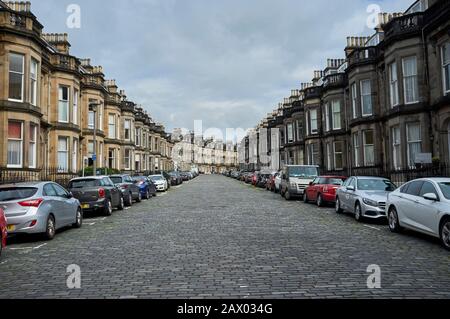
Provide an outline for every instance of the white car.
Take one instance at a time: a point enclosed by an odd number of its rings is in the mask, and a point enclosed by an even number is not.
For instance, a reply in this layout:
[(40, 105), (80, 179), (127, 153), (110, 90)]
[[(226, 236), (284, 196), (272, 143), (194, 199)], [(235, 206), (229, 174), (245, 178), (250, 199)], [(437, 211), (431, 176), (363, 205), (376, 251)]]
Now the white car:
[(275, 191), (276, 193), (280, 192), (281, 186), (281, 172), (278, 172), (275, 178)]
[(389, 194), (386, 207), (389, 223), (389, 227), (392, 232), (399, 232), (404, 228), (410, 229), (419, 232), (439, 238), (446, 249), (450, 250), (450, 178), (425, 178), (412, 181), (404, 185), (395, 191)]
[(148, 178), (152, 180), (156, 187), (157, 191), (162, 192), (164, 192), (168, 190), (168, 182), (163, 175), (152, 175)]

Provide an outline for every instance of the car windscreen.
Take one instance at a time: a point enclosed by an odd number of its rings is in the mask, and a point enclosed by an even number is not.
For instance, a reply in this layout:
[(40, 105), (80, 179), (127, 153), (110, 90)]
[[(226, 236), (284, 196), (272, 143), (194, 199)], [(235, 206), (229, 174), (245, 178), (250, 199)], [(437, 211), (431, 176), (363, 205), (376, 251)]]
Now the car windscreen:
[(153, 176), (149, 178), (153, 181), (160, 181), (165, 179), (161, 176)]
[(306, 179), (314, 178), (318, 176), (318, 169), (314, 167), (290, 167), (289, 170), (289, 177), (298, 178), (308, 178)]
[(19, 200), (28, 198), (32, 197), (36, 194), (38, 190), (37, 188), (27, 187), (13, 187), (9, 188), (1, 188), (0, 191), (0, 202), (9, 201)]
[(444, 196), (447, 200), (450, 200), (450, 182), (442, 182), (438, 184)]
[(101, 186), (101, 181), (97, 179), (85, 179), (81, 180), (71, 181), (68, 188), (79, 188), (92, 187), (96, 187)]
[(123, 181), (122, 177), (110, 177), (111, 181), (115, 184), (119, 184), (123, 183)]
[(329, 180), (328, 178), (327, 184), (331, 185), (342, 186), (345, 180), (346, 179), (334, 178), (330, 178)]
[(146, 181), (146, 178), (144, 177), (135, 177), (131, 178), (135, 181), (137, 181), (141, 182), (142, 181)]
[(388, 180), (374, 179), (359, 179), (358, 182), (358, 190), (369, 191), (386, 191), (390, 192), (395, 190), (397, 188), (396, 187), (393, 183)]

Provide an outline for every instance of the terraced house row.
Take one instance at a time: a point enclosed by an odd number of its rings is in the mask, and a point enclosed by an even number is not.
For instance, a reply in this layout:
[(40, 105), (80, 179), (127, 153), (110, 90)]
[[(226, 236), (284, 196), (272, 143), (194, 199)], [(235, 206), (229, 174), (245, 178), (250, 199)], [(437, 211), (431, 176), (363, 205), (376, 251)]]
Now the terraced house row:
[(449, 167), (450, 159), (450, 0), (422, 0), (414, 2), (404, 13), (380, 14), (375, 33), (369, 37), (348, 37), (344, 59), (328, 59), (325, 69), (314, 72), (312, 83), (303, 83), (299, 89), (292, 90), (289, 98), (285, 98), (283, 102), (258, 125), (240, 145), (240, 161), (244, 169), (268, 169), (277, 170), (285, 164), (309, 164), (322, 166), (323, 171), (347, 174), (366, 174), (387, 175), (401, 171), (416, 171), (428, 165), (440, 170)]
[(124, 92), (120, 90), (114, 80), (106, 80), (102, 67), (92, 65), (90, 59), (80, 59), (70, 54), (70, 45), (67, 34), (44, 34), (42, 25), (32, 13), (29, 2), (0, 2), (0, 165), (2, 171), (14, 170), (38, 171), (44, 168), (56, 168), (58, 173), (75, 173), (81, 171), (86, 158), (90, 166), (95, 162), (97, 168), (107, 167), (123, 171), (144, 171), (169, 170), (173, 168), (171, 157), (173, 145), (163, 125), (155, 122), (144, 109), (128, 99)]

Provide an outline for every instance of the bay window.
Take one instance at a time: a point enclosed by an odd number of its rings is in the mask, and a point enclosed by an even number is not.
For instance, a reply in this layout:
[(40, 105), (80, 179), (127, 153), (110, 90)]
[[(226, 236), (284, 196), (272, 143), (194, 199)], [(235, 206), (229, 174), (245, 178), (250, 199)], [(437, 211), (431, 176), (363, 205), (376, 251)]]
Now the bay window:
[(37, 164), (37, 125), (33, 124), (30, 124), (29, 139), (28, 160), (29, 169), (30, 168), (36, 168)]
[(443, 76), (444, 94), (450, 93), (450, 42), (445, 44), (442, 48), (442, 58)]
[(37, 102), (38, 94), (37, 95), (38, 89), (38, 63), (35, 59), (31, 59), (30, 68), (30, 103), (35, 106), (37, 106)]
[(8, 135), (7, 168), (22, 168), (23, 162), (23, 123), (15, 121), (8, 121)]
[(413, 57), (403, 58), (403, 72), (404, 94), (405, 104), (416, 103), (418, 102), (418, 98), (417, 67), (417, 59), (414, 55)]
[(372, 100), (372, 96), (371, 81), (369, 80), (364, 80), (360, 82), (361, 88), (361, 100), (362, 104), (361, 106), (362, 112), (362, 116), (371, 116), (373, 113)]
[(58, 161), (57, 159), (58, 167), (58, 171), (61, 172), (68, 172), (69, 160), (69, 151), (68, 147), (69, 145), (68, 141), (68, 137), (58, 137)]
[(60, 86), (59, 89), (59, 93), (58, 114), (58, 121), (62, 123), (68, 123), (69, 121), (69, 88), (65, 86)]
[(342, 170), (343, 168), (343, 142), (339, 141), (340, 142), (334, 142), (333, 149), (334, 147), (334, 169), (337, 170)]
[(389, 73), (390, 97), (390, 101), (391, 107), (394, 107), (399, 104), (398, 82), (397, 68), (397, 65), (394, 61), (389, 67)]
[(333, 130), (337, 130), (341, 129), (341, 107), (339, 99), (334, 101), (333, 100), (331, 104), (332, 110), (332, 126)]
[(414, 168), (416, 163), (416, 157), (422, 150), (422, 143), (420, 123), (409, 123), (411, 124), (407, 124), (406, 131), (407, 129), (407, 145), (408, 165), (413, 168)]
[(367, 166), (372, 166), (375, 164), (374, 155), (374, 134), (373, 130), (366, 130), (368, 131), (363, 131), (363, 137), (364, 157), (364, 166), (369, 167)]
[(24, 55), (14, 53), (10, 53), (9, 56), (9, 100), (14, 101), (23, 102), (24, 84), (24, 59), (25, 59)]

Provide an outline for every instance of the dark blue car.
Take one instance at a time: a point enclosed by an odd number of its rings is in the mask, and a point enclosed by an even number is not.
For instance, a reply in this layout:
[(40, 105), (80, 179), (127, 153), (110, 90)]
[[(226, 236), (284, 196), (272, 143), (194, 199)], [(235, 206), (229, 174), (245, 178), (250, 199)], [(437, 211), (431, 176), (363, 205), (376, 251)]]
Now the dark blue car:
[(144, 176), (137, 176), (133, 177), (133, 179), (136, 183), (140, 190), (142, 197), (143, 198), (149, 200), (152, 196), (156, 196), (157, 192), (157, 190), (156, 186), (148, 177)]

